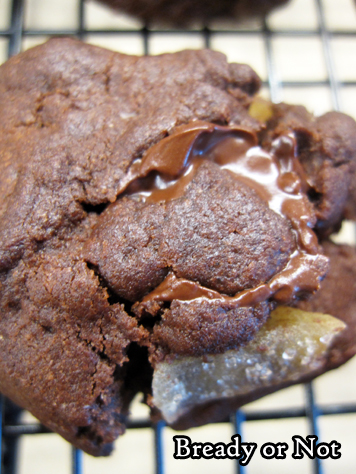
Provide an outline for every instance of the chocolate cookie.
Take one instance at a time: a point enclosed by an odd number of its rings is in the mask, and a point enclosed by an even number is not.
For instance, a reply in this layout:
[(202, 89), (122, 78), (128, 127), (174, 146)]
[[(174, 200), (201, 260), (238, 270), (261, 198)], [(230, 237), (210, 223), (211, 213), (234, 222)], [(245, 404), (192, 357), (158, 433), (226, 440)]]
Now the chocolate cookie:
[(233, 18), (239, 21), (249, 18), (261, 17), (267, 14), (275, 8), (284, 5), (289, 0), (225, 0), (221, 1), (213, 0), (162, 0), (158, 1), (148, 0), (100, 0), (114, 8), (139, 18), (145, 22), (151, 22), (166, 25), (171, 25), (186, 26), (196, 21), (204, 23), (210, 20), (223, 19), (229, 19)]
[[(90, 46), (73, 39), (55, 39), (11, 59), (0, 68), (0, 191), (0, 354), (0, 390), (75, 445), (96, 456), (110, 453), (112, 441), (123, 431), (130, 401), (140, 390), (152, 404), (152, 380), (156, 381), (160, 369), (182, 358), (223, 356), (229, 351), (239, 351), (271, 333), (269, 317), (272, 311), (317, 291), (328, 270), (328, 261), (313, 229), (332, 229), (340, 220), (351, 194), (346, 191), (338, 201), (335, 192), (326, 193), (329, 215), (315, 197), (314, 181), (325, 187), (334, 180), (322, 169), (337, 169), (344, 182), (355, 157), (353, 120), (340, 114), (294, 125), (283, 106), (277, 107), (266, 126), (250, 116), (248, 109), (261, 81), (247, 65), (228, 64), (223, 55), (210, 51), (187, 51), (154, 57), (127, 56)], [(339, 361), (348, 358), (354, 350), (350, 340), (340, 352)], [(332, 332), (342, 328), (331, 322)], [(262, 393), (258, 388), (249, 399)]]

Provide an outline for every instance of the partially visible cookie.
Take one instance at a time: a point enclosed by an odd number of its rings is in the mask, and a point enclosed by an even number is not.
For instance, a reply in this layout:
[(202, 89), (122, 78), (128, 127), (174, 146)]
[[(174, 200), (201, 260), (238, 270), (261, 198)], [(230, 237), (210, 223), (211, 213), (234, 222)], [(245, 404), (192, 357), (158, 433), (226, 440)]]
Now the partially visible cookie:
[(248, 18), (263, 17), (273, 9), (288, 2), (290, 0), (224, 0), (220, 1), (216, 0), (140, 0), (100, 0), (114, 8), (139, 18), (145, 22), (155, 23), (166, 25), (188, 26), (194, 22), (204, 23), (210, 20), (223, 19), (229, 19), (233, 18), (240, 21)]

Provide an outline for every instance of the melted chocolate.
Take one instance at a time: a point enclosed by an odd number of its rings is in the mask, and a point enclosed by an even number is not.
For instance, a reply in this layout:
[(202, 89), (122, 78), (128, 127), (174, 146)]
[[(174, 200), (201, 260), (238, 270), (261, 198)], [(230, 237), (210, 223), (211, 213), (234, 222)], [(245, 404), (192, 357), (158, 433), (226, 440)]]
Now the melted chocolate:
[(274, 211), (289, 220), (296, 237), (297, 249), (291, 256), (286, 267), (265, 284), (243, 291), (232, 297), (226, 296), (195, 283), (169, 274), (158, 287), (143, 299), (141, 305), (145, 306), (152, 301), (171, 301), (175, 299), (188, 302), (197, 298), (220, 299), (227, 304), (242, 306), (252, 306), (272, 297), (280, 303), (289, 303), (299, 292), (312, 292), (318, 289), (321, 278), (327, 270), (327, 258), (319, 254), (318, 241), (312, 229), (315, 219), (313, 209), (305, 194), (307, 186), (303, 171), (295, 152), (295, 141), (292, 135), (282, 136), (273, 142), (272, 149), (268, 152), (260, 148), (255, 134), (240, 127), (226, 127), (204, 122), (194, 122), (177, 128), (173, 134), (165, 138), (148, 150), (142, 159), (135, 162), (120, 190), (133, 198), (155, 203), (175, 199), (183, 195), (203, 160), (210, 160), (227, 170), (238, 180), (253, 189), (268, 205)]

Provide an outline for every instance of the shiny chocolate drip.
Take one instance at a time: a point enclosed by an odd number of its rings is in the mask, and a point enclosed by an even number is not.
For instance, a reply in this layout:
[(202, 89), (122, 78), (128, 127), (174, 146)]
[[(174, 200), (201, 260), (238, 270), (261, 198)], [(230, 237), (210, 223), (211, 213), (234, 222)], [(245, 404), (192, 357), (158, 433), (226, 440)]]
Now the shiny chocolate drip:
[(244, 183), (255, 191), (268, 205), (272, 210), (289, 220), (296, 237), (297, 249), (290, 257), (288, 264), (267, 283), (243, 291), (232, 297), (226, 296), (202, 286), (197, 283), (169, 274), (161, 284), (143, 299), (140, 305), (147, 306), (153, 301), (171, 301), (175, 299), (188, 302), (194, 299), (203, 298), (223, 300), (225, 304), (236, 306), (252, 306), (272, 297), (280, 303), (288, 303), (301, 292), (313, 292), (319, 288), (320, 280), (327, 271), (327, 258), (319, 254), (320, 250), (316, 236), (312, 229), (315, 223), (315, 218), (312, 206), (306, 196), (307, 186), (303, 171), (295, 152), (296, 145), (293, 135), (282, 136), (274, 141), (269, 153), (258, 146), (257, 138), (254, 133), (240, 127), (225, 127), (198, 121), (177, 128), (175, 132), (149, 149), (142, 158), (133, 164), (120, 190), (134, 199), (139, 199), (149, 203), (155, 203), (176, 199), (183, 195), (201, 163), (205, 160), (210, 160), (229, 172), (239, 181)]
[(235, 153), (238, 149), (239, 156), (244, 156), (248, 149), (257, 145), (257, 138), (255, 134), (241, 127), (225, 127), (205, 122), (197, 121), (190, 124), (177, 127), (173, 134), (165, 138), (149, 149), (140, 160), (135, 161), (120, 186), (119, 193), (124, 192), (137, 198), (139, 197), (146, 202), (160, 202), (175, 199), (183, 195), (186, 188), (194, 177), (196, 171), (202, 162), (207, 159), (214, 159), (209, 156), (210, 152), (229, 137), (235, 139)]

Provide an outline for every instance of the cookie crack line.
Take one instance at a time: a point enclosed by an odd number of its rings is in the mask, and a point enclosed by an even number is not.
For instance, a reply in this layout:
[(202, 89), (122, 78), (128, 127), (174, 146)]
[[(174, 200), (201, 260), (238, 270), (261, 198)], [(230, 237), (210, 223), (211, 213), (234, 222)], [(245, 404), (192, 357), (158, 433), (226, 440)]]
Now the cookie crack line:
[(108, 63), (104, 71), (105, 81), (105, 89), (106, 93), (110, 95), (110, 87), (111, 75), (111, 71), (113, 67), (114, 62), (115, 54), (113, 54)]
[(105, 291), (107, 296), (106, 299), (110, 306), (120, 303), (119, 304), (124, 307), (126, 313), (131, 317), (135, 318), (135, 316), (131, 310), (133, 303), (130, 302), (121, 297), (113, 290), (100, 272), (100, 270), (98, 266), (90, 262), (83, 260), (88, 269), (92, 271), (96, 277), (98, 281), (99, 286)]

